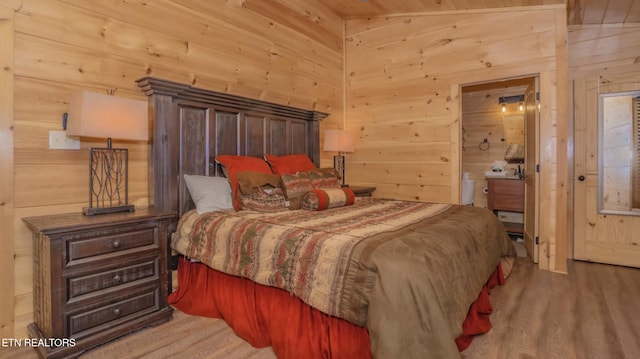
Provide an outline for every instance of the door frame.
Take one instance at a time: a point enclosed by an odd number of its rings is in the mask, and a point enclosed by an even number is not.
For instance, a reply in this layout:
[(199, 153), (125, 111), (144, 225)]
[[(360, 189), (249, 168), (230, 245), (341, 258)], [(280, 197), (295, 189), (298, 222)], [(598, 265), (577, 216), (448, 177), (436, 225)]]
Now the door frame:
[[(459, 83), (452, 86), (452, 95), (457, 95), (458, 100), (457, 106), (452, 106), (452, 118), (458, 119), (456, 125), (451, 125), (452, 139), (457, 139), (457, 141), (452, 141), (452, 157), (458, 159), (458, 164), (457, 168), (452, 169), (452, 176), (457, 179), (457, 191), (455, 191), (456, 186), (453, 186), (452, 203), (461, 203), (461, 185), (462, 151), (462, 114), (462, 88), (469, 86), (494, 83), (517, 79), (530, 78), (534, 79), (536, 91), (541, 91), (539, 83), (540, 83), (541, 74), (525, 74), (470, 83)], [(538, 195), (540, 190), (540, 173), (536, 172), (535, 190), (536, 194), (536, 202), (534, 206), (536, 212), (534, 216), (535, 220), (534, 230), (538, 238), (540, 231), (540, 196)], [(538, 156), (537, 163), (539, 165), (541, 159), (540, 136), (540, 127), (541, 117), (540, 114), (535, 118), (535, 145), (534, 162)], [(534, 257), (539, 258), (540, 247), (537, 243), (534, 247), (536, 253)], [(542, 263), (536, 262), (539, 266)], [(455, 178), (451, 180), (455, 183)], [(526, 202), (524, 207), (527, 208)], [(529, 160), (526, 157), (525, 161)]]
[(0, 270), (0, 280), (3, 284), (3, 289), (0, 293), (0, 337), (9, 338), (14, 336), (15, 328), (14, 256), (14, 123), (14, 10), (0, 6), (0, 173), (2, 173), (0, 180), (0, 229), (0, 263), (2, 263), (2, 270)]

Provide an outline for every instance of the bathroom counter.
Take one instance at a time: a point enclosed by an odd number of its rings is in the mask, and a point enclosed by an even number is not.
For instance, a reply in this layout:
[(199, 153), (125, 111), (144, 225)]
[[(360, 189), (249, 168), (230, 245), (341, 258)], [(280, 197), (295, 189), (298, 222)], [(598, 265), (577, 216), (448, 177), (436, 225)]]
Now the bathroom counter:
[(486, 171), (485, 173), (485, 177), (487, 180), (490, 179), (501, 179), (516, 180), (520, 180), (525, 178), (523, 176), (522, 178), (517, 175), (509, 174), (504, 173), (506, 172), (494, 172)]

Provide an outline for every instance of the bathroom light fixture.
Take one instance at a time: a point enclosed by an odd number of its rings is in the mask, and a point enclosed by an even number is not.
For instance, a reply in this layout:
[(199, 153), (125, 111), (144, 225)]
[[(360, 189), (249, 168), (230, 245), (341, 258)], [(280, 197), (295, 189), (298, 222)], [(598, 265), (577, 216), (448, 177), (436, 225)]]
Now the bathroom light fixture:
[(520, 103), (520, 112), (523, 109), (524, 95), (516, 95), (514, 96), (505, 96), (499, 97), (499, 104), (501, 107), (502, 112), (506, 112), (506, 104), (519, 103)]
[(523, 111), (524, 107), (524, 106), (523, 102), (520, 102), (519, 105), (519, 111)]

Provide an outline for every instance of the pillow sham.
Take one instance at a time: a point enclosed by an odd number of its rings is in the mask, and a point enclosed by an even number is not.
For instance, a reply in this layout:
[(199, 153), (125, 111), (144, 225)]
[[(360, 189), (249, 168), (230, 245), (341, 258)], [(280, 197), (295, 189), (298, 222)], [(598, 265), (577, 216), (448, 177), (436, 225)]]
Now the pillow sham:
[(300, 171), (311, 170), (317, 168), (306, 154), (297, 154), (277, 156), (266, 154), (265, 159), (271, 167), (274, 174), (294, 174)]
[(309, 210), (314, 210), (318, 211), (333, 208), (351, 205), (355, 202), (355, 195), (351, 189), (347, 187), (343, 188), (333, 188), (313, 189), (305, 194), (302, 199), (302, 209)]
[(289, 206), (281, 188), (259, 188), (257, 192), (246, 194), (242, 194), (240, 198), (241, 204), (243, 209), (250, 209), (262, 212), (274, 212), (278, 211), (289, 210)]
[(220, 177), (214, 177), (195, 175), (188, 175), (184, 174), (184, 179), (191, 197), (195, 204), (197, 213), (201, 214), (213, 211), (233, 209), (231, 190), (230, 184), (226, 178)]
[(320, 168), (306, 171), (306, 172), (312, 183), (312, 186), (314, 189), (319, 188), (341, 188), (341, 186), (338, 172), (333, 168)]
[(281, 175), (281, 181), (283, 190), (286, 197), (290, 204), (289, 208), (293, 210), (300, 209), (301, 207), (302, 198), (304, 194), (313, 189), (313, 187), (310, 179), (306, 172), (299, 172), (294, 174), (285, 174)]
[(268, 164), (263, 160), (257, 157), (245, 156), (221, 155), (215, 158), (216, 162), (217, 162), (224, 166), (225, 172), (231, 185), (232, 190), (233, 206), (236, 210), (240, 210), (241, 207), (238, 195), (238, 190), (237, 173), (244, 171), (250, 171), (259, 172), (267, 174), (271, 174), (272, 172)]
[(273, 174), (268, 174), (259, 172), (251, 171), (241, 171), (236, 174), (236, 176), (240, 192), (243, 194), (249, 194), (259, 192), (260, 188), (267, 187), (275, 188), (280, 187), (280, 183), (281, 179), (279, 175)]

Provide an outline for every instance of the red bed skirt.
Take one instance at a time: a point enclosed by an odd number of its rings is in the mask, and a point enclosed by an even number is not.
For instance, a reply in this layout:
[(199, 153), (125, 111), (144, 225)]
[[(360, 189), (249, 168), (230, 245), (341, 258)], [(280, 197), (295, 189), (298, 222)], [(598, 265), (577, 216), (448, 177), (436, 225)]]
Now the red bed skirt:
[[(179, 310), (188, 314), (224, 319), (237, 334), (256, 348), (272, 346), (277, 358), (371, 358), (368, 330), (341, 319), (327, 315), (305, 304), (299, 299), (280, 289), (257, 284), (247, 279), (228, 275), (214, 270), (201, 263), (193, 263), (187, 259), (181, 257), (178, 269), (179, 289), (169, 295), (169, 303)], [(460, 351), (467, 349), (475, 335), (485, 333), (492, 327), (488, 317), (492, 310), (489, 298), (489, 290), (499, 284), (504, 284), (504, 277), (499, 264), (476, 300), (471, 306), (466, 319), (463, 324), (463, 334), (455, 340)]]

